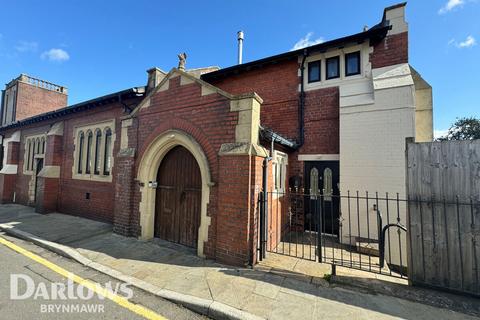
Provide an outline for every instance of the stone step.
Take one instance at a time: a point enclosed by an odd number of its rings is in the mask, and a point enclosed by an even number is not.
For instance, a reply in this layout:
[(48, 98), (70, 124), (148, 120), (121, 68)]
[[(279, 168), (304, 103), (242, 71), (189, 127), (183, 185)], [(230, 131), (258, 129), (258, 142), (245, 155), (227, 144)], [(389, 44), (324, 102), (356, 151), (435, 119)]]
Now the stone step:
[(379, 256), (379, 245), (378, 243), (366, 242), (356, 242), (356, 250), (361, 253), (367, 254), (371, 256)]

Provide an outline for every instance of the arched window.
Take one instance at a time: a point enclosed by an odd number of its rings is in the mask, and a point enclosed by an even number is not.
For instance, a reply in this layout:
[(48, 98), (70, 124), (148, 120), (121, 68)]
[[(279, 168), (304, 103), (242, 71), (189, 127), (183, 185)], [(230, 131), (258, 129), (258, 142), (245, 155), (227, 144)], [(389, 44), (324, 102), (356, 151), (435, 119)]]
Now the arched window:
[(78, 144), (78, 152), (77, 171), (80, 175), (83, 171), (82, 167), (83, 168), (82, 164), (83, 162), (83, 157), (84, 141), (85, 137), (83, 132), (80, 132)]
[(111, 163), (112, 159), (112, 132), (110, 128), (107, 128), (105, 131), (104, 153), (104, 159), (103, 174), (106, 175), (110, 175)]
[(318, 174), (318, 169), (314, 168), (313, 167), (310, 171), (310, 198), (312, 199), (316, 199), (319, 194), (318, 180), (319, 172)]
[(45, 152), (45, 138), (42, 138), (41, 141), (41, 154), (44, 154)]
[(32, 139), (31, 142), (29, 150), (29, 170), (33, 170), (33, 163), (35, 147), (35, 139)]
[(46, 142), (46, 136), (41, 134), (40, 135), (25, 137), (25, 146), (23, 158), (24, 164), (23, 169), (26, 174), (30, 174), (35, 168), (36, 160), (40, 158), (44, 158), (45, 152)]
[(331, 201), (332, 199), (333, 188), (332, 181), (332, 170), (329, 168), (325, 168), (324, 170), (323, 177), (324, 175), (323, 193), (325, 202), (326, 201)]
[(29, 170), (30, 168), (31, 146), (31, 140), (29, 139), (27, 140), (26, 149), (26, 155), (27, 153), (26, 159), (23, 160), (26, 162), (26, 167), (25, 165), (26, 170)]
[(37, 138), (36, 141), (36, 153), (34, 154), (40, 154), (41, 143), (39, 138)]
[(86, 168), (85, 173), (90, 175), (91, 171), (92, 151), (93, 141), (93, 135), (91, 131), (89, 131), (87, 135), (87, 139), (86, 162)]
[(95, 147), (94, 166), (94, 174), (98, 175), (99, 173), (100, 175), (101, 167), (101, 163), (100, 159), (101, 151), (101, 142), (102, 134), (101, 130), (97, 130), (96, 132)]

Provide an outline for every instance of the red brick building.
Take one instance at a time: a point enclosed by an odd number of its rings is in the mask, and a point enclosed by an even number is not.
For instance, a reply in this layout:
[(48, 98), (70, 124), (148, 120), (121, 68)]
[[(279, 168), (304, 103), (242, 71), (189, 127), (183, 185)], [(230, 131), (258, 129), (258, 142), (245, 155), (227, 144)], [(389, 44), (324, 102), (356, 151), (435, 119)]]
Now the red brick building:
[[(156, 68), (149, 70), (147, 86), (129, 89), (64, 108), (49, 98), (33, 99), (44, 102), (38, 107), (21, 100), (16, 101), (37, 115), (20, 113), (0, 129), (4, 154), (0, 180), (0, 200), (4, 203), (14, 202), (34, 206), (40, 213), (63, 212), (112, 223), (114, 231), (122, 235), (149, 239), (156, 237), (196, 248), (198, 255), (237, 265), (256, 263), (259, 238), (260, 211), (265, 204), (283, 214), (261, 219), (268, 224), (263, 238), (272, 245), (279, 240), (285, 220), (290, 219), (286, 197), (289, 187), (305, 188), (313, 192), (336, 193), (350, 183), (355, 186), (355, 174), (341, 176), (340, 172), (352, 170), (351, 163), (359, 160), (353, 154), (343, 160), (342, 156), (363, 137), (361, 128), (352, 124), (351, 115), (364, 108), (372, 115), (385, 113), (374, 106), (393, 105), (393, 100), (379, 100), (386, 90), (410, 89), (401, 95), (402, 99), (414, 101), (412, 105), (405, 103), (408, 132), (393, 132), (394, 138), (403, 141), (408, 136), (420, 137), (415, 128), (426, 128), (424, 136), (429, 135), (428, 123), (432, 106), (416, 104), (413, 95), (416, 89), (408, 62), (408, 31), (404, 16), (404, 3), (386, 9), (380, 23), (359, 33), (302, 49), (223, 69), (184, 71), (173, 68), (168, 74)], [(310, 222), (307, 215), (294, 216), (298, 229), (307, 229)], [(276, 192), (275, 201), (258, 201), (261, 190)], [(392, 155), (402, 154), (403, 150), (392, 150)], [(342, 141), (342, 130), (348, 133)]]

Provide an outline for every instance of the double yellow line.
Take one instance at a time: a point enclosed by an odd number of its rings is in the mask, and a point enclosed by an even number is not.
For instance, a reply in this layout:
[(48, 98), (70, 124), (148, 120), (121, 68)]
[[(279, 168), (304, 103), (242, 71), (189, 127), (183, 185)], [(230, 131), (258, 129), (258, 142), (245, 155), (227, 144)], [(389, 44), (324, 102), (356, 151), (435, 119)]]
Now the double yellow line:
[(76, 283), (91, 290), (96, 293), (101, 295), (121, 306), (147, 319), (158, 320), (167, 320), (167, 319), (151, 310), (140, 305), (129, 302), (127, 299), (108, 290), (102, 287), (98, 284), (80, 277), (47, 260), (15, 244), (0, 237), (0, 243), (9, 248), (21, 254), (63, 276), (70, 279)]

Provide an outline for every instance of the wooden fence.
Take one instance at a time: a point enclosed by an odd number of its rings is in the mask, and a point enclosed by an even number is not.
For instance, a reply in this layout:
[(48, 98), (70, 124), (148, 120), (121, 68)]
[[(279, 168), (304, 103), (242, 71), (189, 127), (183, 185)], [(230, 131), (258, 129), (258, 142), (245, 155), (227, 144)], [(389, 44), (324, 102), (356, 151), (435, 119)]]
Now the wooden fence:
[(480, 295), (480, 272), (479, 267), (480, 261), (480, 140), (472, 141), (454, 141), (407, 144), (407, 182), (408, 206), (407, 227), (409, 231), (408, 242), (409, 254), (408, 265), (410, 281), (415, 284), (444, 288), (476, 295)]

